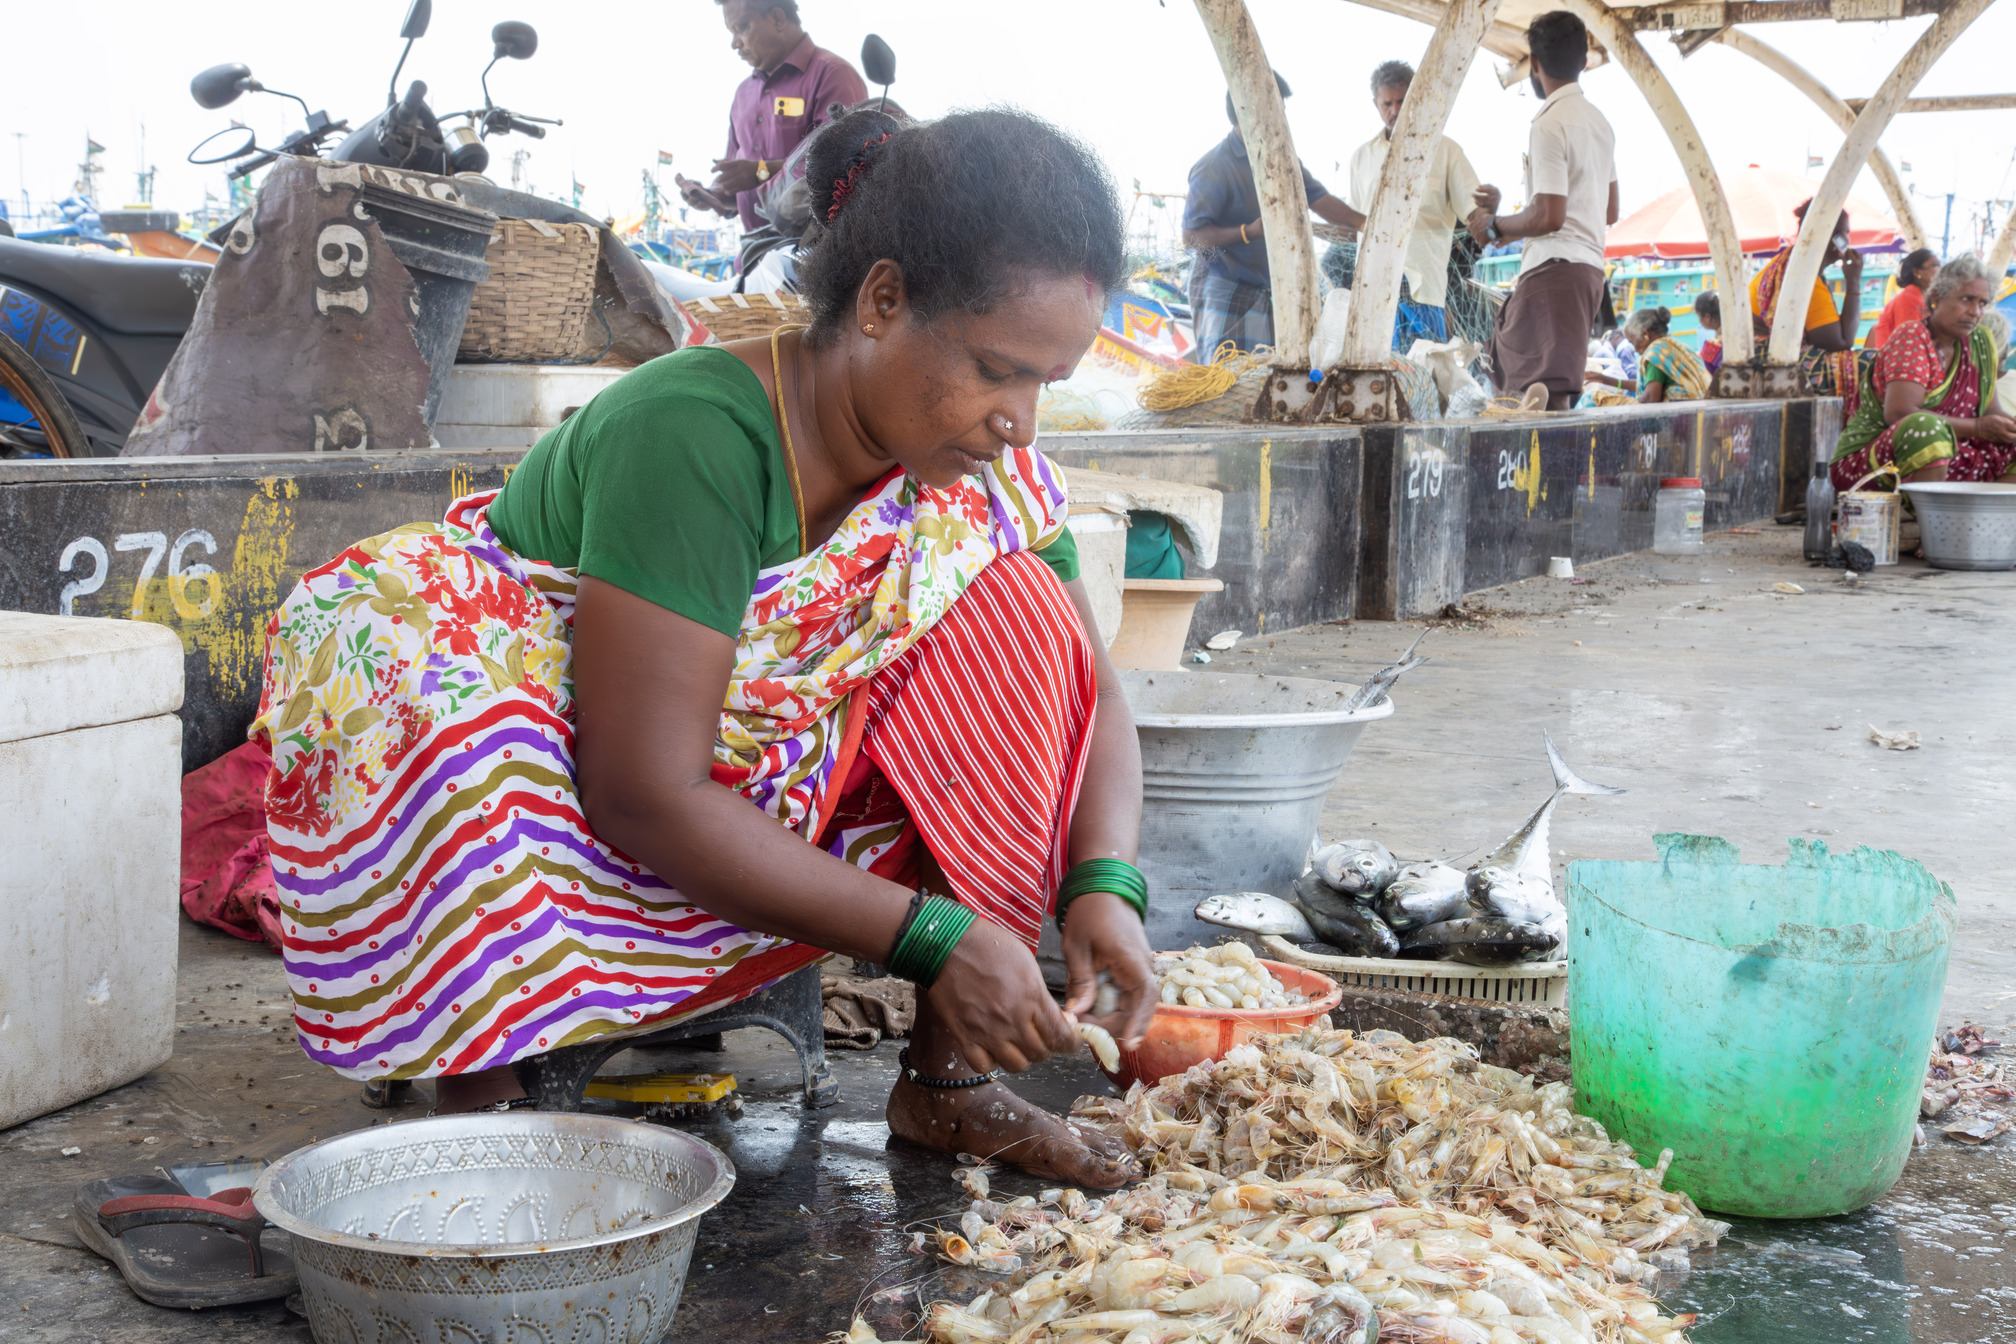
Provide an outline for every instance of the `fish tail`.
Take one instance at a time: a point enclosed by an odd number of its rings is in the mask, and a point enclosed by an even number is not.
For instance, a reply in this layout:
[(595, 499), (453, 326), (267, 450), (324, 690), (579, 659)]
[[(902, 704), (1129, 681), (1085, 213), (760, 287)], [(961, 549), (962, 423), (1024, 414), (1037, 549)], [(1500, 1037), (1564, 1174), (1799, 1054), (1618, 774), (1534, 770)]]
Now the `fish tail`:
[(1625, 789), (1597, 784), (1584, 780), (1576, 774), (1561, 755), (1548, 734), (1543, 729), (1543, 740), (1556, 783), (1556, 794), (1601, 795), (1617, 795), (1625, 793)]

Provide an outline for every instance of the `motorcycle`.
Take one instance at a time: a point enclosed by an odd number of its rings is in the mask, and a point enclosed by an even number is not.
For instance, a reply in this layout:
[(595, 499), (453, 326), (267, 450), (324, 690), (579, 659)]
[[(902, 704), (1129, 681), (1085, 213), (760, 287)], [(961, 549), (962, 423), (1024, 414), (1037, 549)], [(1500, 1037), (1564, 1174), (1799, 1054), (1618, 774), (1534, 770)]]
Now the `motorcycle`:
[[(494, 103), (486, 82), (499, 60), (527, 60), (537, 51), (538, 35), (530, 23), (503, 21), (492, 27), (493, 57), (479, 77), (484, 99), (482, 107), (438, 115), (427, 103), (428, 85), (413, 80), (402, 97), (397, 92), (398, 79), (415, 41), (424, 36), (431, 18), (431, 0), (413, 0), (399, 34), (407, 41), (389, 82), (385, 109), (352, 130), (346, 120), (331, 120), (326, 111), (311, 111), (304, 99), (260, 84), (243, 63), (224, 63), (201, 72), (191, 82), (192, 98), (205, 109), (219, 110), (247, 92), (267, 92), (301, 103), (306, 125), (269, 150), (259, 147), (250, 128), (233, 126), (213, 135), (193, 149), (187, 161), (205, 166), (245, 159), (229, 170), (228, 177), (243, 178), (285, 156), (320, 157), (324, 142), (348, 133), (327, 158), (436, 175), (481, 174), (489, 165), (488, 137), (516, 132), (537, 140), (563, 121), (515, 113)], [(223, 148), (211, 151), (209, 145), (231, 136)], [(442, 123), (458, 119), (464, 124), (446, 129)]]
[[(142, 408), (190, 325), (210, 270), (206, 263), (129, 257), (0, 236), (0, 458), (118, 456)], [(191, 80), (191, 95), (203, 108), (220, 109), (248, 92), (269, 92), (301, 103), (306, 123), (271, 148), (260, 147), (251, 128), (232, 127), (207, 138), (188, 154), (189, 163), (232, 164), (228, 176), (241, 180), (285, 156), (317, 157), (427, 173), (463, 175), (471, 205), (516, 217), (599, 225), (599, 221), (567, 206), (494, 186), (479, 176), (489, 163), (488, 137), (513, 133), (539, 138), (561, 121), (522, 115), (494, 103), (486, 77), (501, 59), (526, 60), (538, 49), (532, 25), (508, 20), (492, 28), (493, 57), (480, 76), (483, 106), (438, 116), (427, 103), (428, 86), (417, 79), (399, 96), (398, 79), (415, 41), (425, 34), (431, 18), (431, 0), (413, 0), (399, 33), (407, 41), (388, 85), (386, 107), (354, 129), (292, 94), (266, 88), (243, 63), (213, 66)], [(235, 220), (212, 232), (211, 241), (222, 243)], [(325, 156), (324, 146), (344, 136)]]
[(165, 369), (190, 322), (209, 273), (208, 264), (122, 256), (0, 236), (0, 457), (64, 457), (117, 456), (146, 398)]

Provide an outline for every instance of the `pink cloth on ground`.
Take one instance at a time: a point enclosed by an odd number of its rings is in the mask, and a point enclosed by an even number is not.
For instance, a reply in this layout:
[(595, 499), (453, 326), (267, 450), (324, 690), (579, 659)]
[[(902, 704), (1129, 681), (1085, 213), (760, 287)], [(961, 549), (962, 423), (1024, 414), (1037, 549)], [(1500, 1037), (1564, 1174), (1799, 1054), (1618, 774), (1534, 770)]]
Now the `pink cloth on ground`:
[(181, 900), (188, 917), (250, 941), (263, 941), (275, 951), (281, 950), (280, 912), (270, 864), (264, 792), (273, 762), (261, 744), (249, 743), (183, 777)]

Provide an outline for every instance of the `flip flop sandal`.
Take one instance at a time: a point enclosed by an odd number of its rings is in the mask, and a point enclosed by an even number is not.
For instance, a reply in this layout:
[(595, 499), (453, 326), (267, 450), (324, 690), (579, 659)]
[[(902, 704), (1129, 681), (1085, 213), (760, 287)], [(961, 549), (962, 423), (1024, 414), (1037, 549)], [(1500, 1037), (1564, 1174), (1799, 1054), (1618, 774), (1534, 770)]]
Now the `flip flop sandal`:
[(285, 1232), (269, 1227), (252, 1205), (250, 1186), (221, 1191), (209, 1198), (193, 1197), (179, 1182), (157, 1175), (131, 1175), (86, 1183), (76, 1191), (72, 1214), (74, 1228), (85, 1247), (114, 1264), (137, 1296), (157, 1306), (188, 1309), (255, 1302), (284, 1297), (297, 1291), (297, 1277)]

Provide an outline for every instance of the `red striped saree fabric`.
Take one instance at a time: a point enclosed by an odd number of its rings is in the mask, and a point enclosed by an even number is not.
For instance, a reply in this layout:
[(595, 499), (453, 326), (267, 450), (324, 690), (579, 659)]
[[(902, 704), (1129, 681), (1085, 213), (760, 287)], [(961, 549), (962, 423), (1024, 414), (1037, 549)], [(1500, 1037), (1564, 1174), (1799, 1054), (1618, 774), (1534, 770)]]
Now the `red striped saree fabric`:
[[(484, 494), (456, 502), (442, 525), (414, 525), (359, 543), (303, 579), (269, 625), (266, 682), (255, 733), (274, 755), (267, 819), (299, 1040), (311, 1057), (355, 1078), (409, 1078), (468, 1073), (606, 1034), (645, 1032), (745, 996), (826, 954), (717, 920), (589, 831), (574, 787), (570, 645), (574, 574), (515, 556), (486, 526)], [(1096, 697), (1090, 649), (1064, 588), (1029, 546), (1054, 536), (1065, 516), (1061, 478), (1033, 450), (986, 481), (928, 492), (892, 472), (824, 547), (763, 575), (746, 621), (717, 744), (715, 779), (841, 858), (899, 880), (914, 880), (917, 841), (927, 843), (960, 898), (1031, 942), (1058, 885)]]

